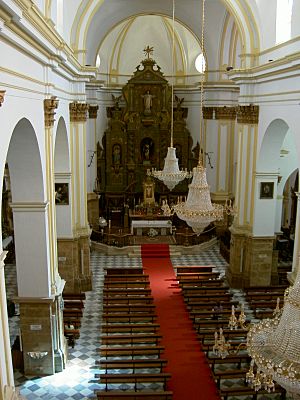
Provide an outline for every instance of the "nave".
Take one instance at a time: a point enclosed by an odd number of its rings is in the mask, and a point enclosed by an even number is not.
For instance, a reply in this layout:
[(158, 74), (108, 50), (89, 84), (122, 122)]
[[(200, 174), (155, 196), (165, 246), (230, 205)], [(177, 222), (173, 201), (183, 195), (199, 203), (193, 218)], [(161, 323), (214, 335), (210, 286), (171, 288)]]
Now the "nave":
[[(74, 348), (69, 347), (69, 359), (67, 368), (62, 372), (54, 375), (42, 378), (28, 378), (17, 372), (15, 374), (16, 386), (18, 386), (22, 395), (29, 399), (72, 399), (95, 398), (94, 390), (102, 389), (103, 385), (102, 386), (95, 382), (95, 374), (101, 372), (95, 368), (96, 362), (100, 359), (98, 350), (100, 345), (101, 325), (100, 323), (101, 319), (102, 294), (104, 275), (104, 267), (125, 267), (132, 266), (134, 267), (141, 266), (141, 258), (129, 258), (125, 256), (107, 256), (94, 252), (91, 255), (91, 263), (93, 271), (93, 291), (86, 293), (85, 305), (80, 332), (80, 337), (76, 342)], [(203, 265), (214, 264), (221, 277), (224, 276), (224, 272), (227, 265), (223, 258), (219, 255), (219, 250), (217, 246), (211, 250), (204, 252), (200, 255), (188, 255), (177, 257), (172, 257), (172, 263), (174, 267), (181, 265)], [(14, 290), (13, 287), (14, 275), (12, 273), (7, 275), (7, 281), (10, 291)], [(17, 317), (13, 317), (14, 322), (10, 330), (11, 336), (17, 333)], [(232, 294), (236, 300), (241, 300), (241, 293), (237, 290), (232, 290)], [(13, 271), (12, 267), (7, 265), (7, 271)], [(126, 390), (126, 384), (119, 387)], [(267, 396), (261, 396), (259, 399), (268, 398)], [(11, 292), (7, 294), (11, 297), (14, 293)], [(272, 400), (278, 398), (272, 396)], [(232, 384), (228, 381), (228, 385)]]

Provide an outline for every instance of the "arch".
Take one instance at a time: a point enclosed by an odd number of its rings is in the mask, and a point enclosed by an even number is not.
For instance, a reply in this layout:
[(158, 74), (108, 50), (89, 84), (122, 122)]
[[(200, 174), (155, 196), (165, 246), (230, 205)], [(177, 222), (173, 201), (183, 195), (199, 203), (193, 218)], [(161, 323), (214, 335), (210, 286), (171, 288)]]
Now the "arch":
[(278, 172), (278, 163), (280, 155), (280, 151), (285, 137), (289, 129), (289, 127), (285, 121), (281, 119), (274, 119), (269, 125), (266, 130), (261, 146), (257, 164), (257, 170), (260, 172)]
[[(72, 27), (71, 40), (74, 50), (78, 57), (86, 55), (88, 61), (94, 59), (95, 55), (90, 53), (95, 50), (97, 46), (94, 41), (99, 40), (103, 37), (103, 33), (95, 32), (100, 26), (106, 33), (109, 29), (108, 23), (112, 26), (129, 17), (138, 13), (154, 13), (170, 15), (171, 9), (158, 0), (151, 1), (151, 11), (145, 8), (144, 2), (136, 4), (136, 8), (129, 7), (126, 1), (122, 2), (122, 6), (119, 5), (117, 10), (110, 6), (110, 9), (104, 1), (94, 0), (83, 0), (79, 8)], [(251, 6), (247, 0), (220, 0), (220, 4), (228, 10), (233, 17), (240, 33), (242, 44), (242, 54), (247, 55), (256, 54), (260, 47), (256, 18), (253, 13), (257, 11), (257, 7), (255, 1), (251, 0)], [(193, 19), (194, 15), (187, 17), (186, 12), (188, 5), (181, 7), (179, 3), (177, 10), (176, 17), (188, 26), (193, 32), (197, 32), (199, 28), (195, 19)], [(253, 61), (250, 56), (250, 65)], [(92, 43), (91, 49), (88, 42)], [(85, 63), (85, 59), (80, 61)], [(246, 59), (245, 64), (249, 64)]]
[(54, 167), (55, 173), (63, 173), (70, 172), (70, 165), (69, 148), (69, 144), (66, 124), (64, 118), (60, 116), (57, 126), (55, 141), (54, 158)]
[(42, 169), (41, 158), (40, 152), (35, 131), (28, 119), (22, 118), (16, 125), (13, 131), (8, 150), (7, 159), (11, 180), (12, 201), (15, 203), (20, 202), (43, 202), (45, 198), (45, 194)]

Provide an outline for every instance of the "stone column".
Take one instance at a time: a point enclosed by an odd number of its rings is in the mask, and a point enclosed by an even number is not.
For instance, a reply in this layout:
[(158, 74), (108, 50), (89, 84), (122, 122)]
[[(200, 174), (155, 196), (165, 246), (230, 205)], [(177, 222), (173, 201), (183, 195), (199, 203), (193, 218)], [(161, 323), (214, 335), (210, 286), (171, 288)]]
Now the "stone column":
[(99, 107), (98, 105), (89, 105), (89, 116), (87, 144), (89, 157), (87, 167), (88, 176), (87, 179), (87, 199), (88, 219), (90, 226), (95, 226), (96, 229), (98, 229), (99, 215), (99, 198), (98, 194), (94, 192), (97, 175), (97, 115)]
[(74, 220), (73, 221), (73, 235), (78, 244), (77, 251), (78, 263), (77, 268), (77, 272), (79, 276), (77, 283), (76, 291), (81, 291), (90, 290), (91, 286), (90, 257), (90, 249), (89, 245), (90, 235), (90, 230), (88, 222), (87, 209), (87, 174), (86, 170), (87, 165), (86, 154), (86, 125), (88, 106), (86, 103), (72, 102), (69, 106), (70, 113), (71, 143), (72, 193), (72, 203)]
[(0, 355), (1, 353), (0, 362), (0, 399), (4, 398), (4, 394), (5, 386), (14, 386), (14, 379), (12, 366), (11, 351), (11, 346), (9, 333), (8, 318), (7, 312), (6, 291), (5, 285), (4, 266), (4, 262), (7, 252), (5, 251), (1, 251), (0, 258)]
[(295, 280), (300, 268), (299, 258), (300, 256), (300, 246), (299, 242), (300, 238), (300, 192), (294, 192), (297, 197), (297, 207), (296, 222), (295, 226), (294, 245), (293, 257), (292, 272), (288, 274), (288, 279), (291, 284), (294, 284)]
[(254, 224), (255, 197), (257, 181), (255, 175), (257, 156), (258, 122), (259, 110), (258, 106), (252, 105), (247, 106), (239, 106), (237, 110), (238, 136), (238, 152), (236, 186), (235, 205), (237, 208), (237, 214), (231, 227), (230, 265), (227, 272), (227, 278), (231, 286), (236, 287), (242, 287), (252, 285), (267, 285), (271, 283), (273, 258), (274, 229), (270, 235), (259, 236), (254, 234), (253, 228)]

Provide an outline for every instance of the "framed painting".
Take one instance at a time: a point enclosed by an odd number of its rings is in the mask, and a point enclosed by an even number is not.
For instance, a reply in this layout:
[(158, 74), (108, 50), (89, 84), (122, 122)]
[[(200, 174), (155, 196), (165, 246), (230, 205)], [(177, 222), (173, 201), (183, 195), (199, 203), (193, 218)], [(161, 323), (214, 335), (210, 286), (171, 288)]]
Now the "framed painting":
[(69, 192), (68, 183), (55, 183), (55, 204), (58, 205), (69, 205)]
[(274, 191), (274, 182), (261, 182), (260, 185), (260, 199), (273, 199)]

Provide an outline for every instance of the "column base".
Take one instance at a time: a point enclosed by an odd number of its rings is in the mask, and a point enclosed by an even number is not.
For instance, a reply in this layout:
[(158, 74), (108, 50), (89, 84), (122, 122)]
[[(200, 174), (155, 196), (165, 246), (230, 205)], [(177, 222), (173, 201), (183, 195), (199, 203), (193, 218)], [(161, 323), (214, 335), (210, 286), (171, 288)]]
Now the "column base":
[(274, 237), (253, 237), (246, 233), (241, 233), (235, 232), (233, 227), (231, 231), (230, 264), (226, 275), (228, 282), (231, 287), (238, 288), (257, 286), (267, 286), (272, 284), (278, 279), (277, 272), (277, 263), (275, 266), (276, 256), (273, 260), (273, 251)]

